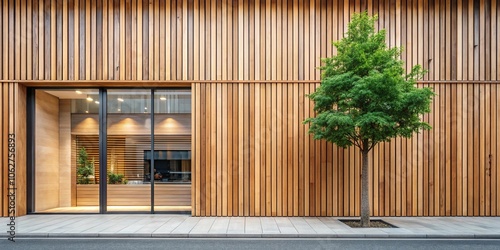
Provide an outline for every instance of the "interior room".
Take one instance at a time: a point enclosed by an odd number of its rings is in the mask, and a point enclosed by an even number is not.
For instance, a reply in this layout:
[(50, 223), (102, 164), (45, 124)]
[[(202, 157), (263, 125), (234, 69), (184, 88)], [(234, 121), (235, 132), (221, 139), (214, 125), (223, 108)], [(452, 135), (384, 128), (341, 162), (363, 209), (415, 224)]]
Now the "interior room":
[[(106, 135), (106, 150), (99, 146), (99, 128), (103, 123), (99, 115), (101, 102), (99, 89), (36, 89), (34, 97), (34, 174), (34, 213), (99, 213), (99, 196), (106, 192), (106, 211), (181, 212), (189, 212), (191, 201), (191, 93), (189, 89), (110, 89), (103, 92), (106, 99)], [(106, 154), (106, 185), (100, 184), (100, 154)], [(99, 191), (105, 187), (107, 192)]]

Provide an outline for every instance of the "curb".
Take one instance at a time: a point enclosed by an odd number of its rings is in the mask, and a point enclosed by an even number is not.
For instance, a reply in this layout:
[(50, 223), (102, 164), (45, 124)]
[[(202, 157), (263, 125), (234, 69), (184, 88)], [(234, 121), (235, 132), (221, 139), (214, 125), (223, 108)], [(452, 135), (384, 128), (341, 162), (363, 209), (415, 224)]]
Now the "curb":
[[(89, 233), (85, 234), (71, 233), (28, 233), (26, 234), (17, 234), (15, 238), (162, 238), (166, 239), (171, 238), (214, 238), (218, 239), (231, 238), (266, 238), (270, 239), (293, 238), (305, 238), (340, 239), (354, 239), (358, 238), (363, 239), (367, 238), (382, 239), (402, 239), (406, 238), (411, 239), (500, 239), (500, 234), (416, 234), (358, 234), (354, 233), (350, 234), (138, 234), (128, 233), (124, 234), (116, 233)], [(1, 237), (7, 237), (7, 234), (2, 234)]]

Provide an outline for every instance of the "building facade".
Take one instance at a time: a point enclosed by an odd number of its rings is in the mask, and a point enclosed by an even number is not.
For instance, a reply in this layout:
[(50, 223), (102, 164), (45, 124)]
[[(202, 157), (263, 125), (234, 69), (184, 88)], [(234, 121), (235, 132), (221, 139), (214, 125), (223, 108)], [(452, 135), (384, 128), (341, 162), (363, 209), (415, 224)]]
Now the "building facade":
[(500, 216), (500, 101), (500, 71), (497, 66), (500, 55), (500, 5), (494, 0), (415, 1), (409, 0), (287, 0), (176, 0), (98, 0), (94, 1), (72, 0), (2, 0), (0, 8), (0, 76), (1, 130), (0, 215), (9, 216), (9, 188), (15, 182), (17, 214), (78, 212), (93, 213), (140, 211), (147, 212), (189, 212), (194, 216), (358, 216), (360, 208), (360, 152), (354, 148), (343, 149), (322, 141), (314, 141), (301, 121), (314, 115), (313, 105), (307, 97), (320, 83), (320, 59), (337, 53), (331, 42), (342, 38), (352, 13), (363, 11), (378, 15), (377, 29), (387, 29), (387, 45), (405, 47), (402, 56), (408, 69), (417, 63), (429, 71), (417, 85), (433, 88), (436, 94), (429, 114), (422, 117), (434, 128), (407, 139), (397, 138), (379, 145), (371, 152), (370, 189), (371, 210), (374, 216)]

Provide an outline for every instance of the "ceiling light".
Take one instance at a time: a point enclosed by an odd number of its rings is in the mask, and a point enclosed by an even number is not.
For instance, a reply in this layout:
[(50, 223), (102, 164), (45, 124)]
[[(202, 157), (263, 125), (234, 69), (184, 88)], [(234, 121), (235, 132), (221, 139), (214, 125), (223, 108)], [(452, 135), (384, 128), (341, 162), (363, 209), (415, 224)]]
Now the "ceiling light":
[(89, 113), (87, 109), (85, 112), (88, 113)]
[(99, 101), (95, 101), (95, 104), (99, 104)]
[(166, 97), (162, 97), (164, 96), (160, 97), (160, 100), (165, 101), (166, 101)]
[(147, 107), (144, 107), (145, 110), (147, 110)]
[(90, 102), (93, 101), (93, 98), (89, 96), (88, 95), (86, 99), (88, 99), (86, 100)]
[(121, 98), (118, 98), (116, 99), (120, 102), (121, 102), (125, 101)]
[(76, 94), (82, 94), (82, 92), (78, 90), (74, 92), (78, 93)]

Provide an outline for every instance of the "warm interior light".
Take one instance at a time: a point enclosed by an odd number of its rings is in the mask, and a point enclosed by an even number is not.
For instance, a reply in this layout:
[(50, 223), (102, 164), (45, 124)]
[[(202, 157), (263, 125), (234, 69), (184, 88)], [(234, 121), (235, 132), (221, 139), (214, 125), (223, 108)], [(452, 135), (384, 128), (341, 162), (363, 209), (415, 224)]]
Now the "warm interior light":
[(162, 97), (164, 96), (160, 97), (160, 100), (165, 101), (166, 101), (166, 97)]
[(85, 112), (88, 113), (89, 113), (87, 109)]
[(82, 92), (78, 90), (74, 91), (78, 94), (82, 94)]
[(125, 101), (121, 98), (118, 98), (116, 99), (120, 102), (121, 102)]
[(99, 101), (95, 101), (96, 104), (99, 104)]
[(86, 100), (87, 98), (87, 101), (91, 102), (89, 101), (93, 101), (93, 98), (89, 96), (87, 96)]

